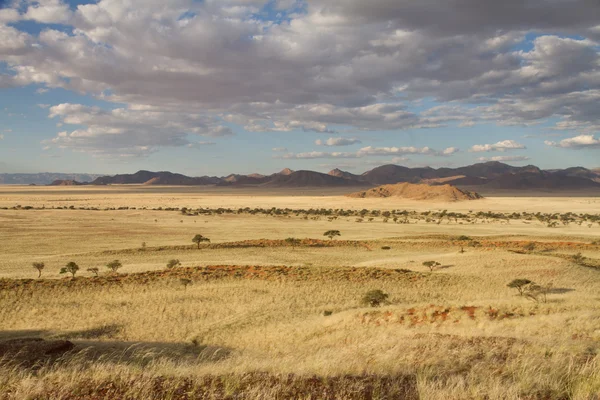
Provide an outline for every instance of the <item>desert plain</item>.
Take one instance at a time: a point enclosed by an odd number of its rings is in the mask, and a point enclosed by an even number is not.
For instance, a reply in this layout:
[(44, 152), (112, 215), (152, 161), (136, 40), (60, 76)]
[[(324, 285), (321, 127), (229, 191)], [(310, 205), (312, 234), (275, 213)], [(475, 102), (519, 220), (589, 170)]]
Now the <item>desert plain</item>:
[[(251, 189), (117, 185), (102, 187), (56, 187), (0, 186), (0, 340), (44, 339), (49, 343), (68, 343), (68, 350), (55, 356), (33, 354), (19, 357), (6, 348), (0, 359), (0, 399), (206, 398), (473, 399), (599, 399), (600, 385), (600, 197), (536, 194), (514, 196), (490, 193), (480, 200), (453, 202), (345, 197), (346, 189), (279, 189), (268, 192)], [(70, 261), (80, 266), (75, 275), (59, 272)], [(364, 295), (377, 290), (383, 297), (371, 302)], [(105, 266), (115, 259), (123, 265), (115, 272)], [(44, 263), (40, 278), (32, 263)], [(211, 240), (193, 244), (195, 234)], [(521, 286), (508, 284), (518, 279), (529, 281)], [(339, 231), (340, 236), (323, 236), (329, 230)], [(168, 269), (169, 260), (180, 262)]]

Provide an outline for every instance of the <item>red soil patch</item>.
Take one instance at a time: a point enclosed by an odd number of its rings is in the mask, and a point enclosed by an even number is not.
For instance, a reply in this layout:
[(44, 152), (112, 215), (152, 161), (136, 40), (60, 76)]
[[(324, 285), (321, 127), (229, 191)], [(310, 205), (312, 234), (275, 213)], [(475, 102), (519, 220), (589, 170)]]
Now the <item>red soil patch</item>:
[(509, 310), (501, 310), (490, 307), (486, 308), (471, 306), (464, 306), (459, 308), (442, 306), (430, 305), (430, 306), (418, 309), (414, 308), (410, 308), (403, 311), (372, 311), (363, 313), (358, 316), (361, 324), (373, 324), (378, 326), (391, 323), (405, 324), (412, 326), (437, 323), (440, 324), (451, 320), (455, 323), (459, 323), (464, 316), (472, 320), (483, 318), (490, 320), (500, 320), (508, 318), (513, 318), (524, 317), (527, 315), (536, 315), (533, 313), (526, 314), (523, 310), (516, 308)]

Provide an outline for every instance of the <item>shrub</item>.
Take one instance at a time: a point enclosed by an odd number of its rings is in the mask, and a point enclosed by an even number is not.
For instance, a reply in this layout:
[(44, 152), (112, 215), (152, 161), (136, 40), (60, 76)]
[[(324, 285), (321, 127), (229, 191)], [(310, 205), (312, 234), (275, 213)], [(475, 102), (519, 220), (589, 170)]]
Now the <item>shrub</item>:
[(330, 240), (334, 240), (332, 239), (337, 236), (341, 236), (341, 234), (339, 230), (328, 230), (322, 235), (325, 236), (326, 236), (330, 238)]
[(115, 273), (122, 267), (122, 263), (118, 260), (113, 260), (106, 265), (106, 267), (114, 273)]
[(97, 278), (99, 274), (99, 269), (96, 267), (91, 267), (93, 268), (88, 268), (87, 271), (94, 274)]
[(585, 257), (580, 253), (578, 253), (572, 256), (573, 263), (574, 262), (578, 264), (582, 264), (585, 260)]
[(60, 274), (70, 273), (74, 279), (75, 275), (79, 269), (79, 267), (76, 263), (71, 261), (72, 262), (67, 263), (60, 271)]
[(535, 283), (527, 279), (523, 279), (521, 278), (519, 279), (515, 279), (508, 284), (507, 283), (507, 287), (517, 289), (520, 295), (523, 296), (523, 294), (527, 286)]
[(173, 268), (181, 265), (181, 262), (178, 260), (180, 259), (170, 259), (166, 265), (167, 268), (171, 269)]
[(474, 240), (470, 237), (465, 235), (462, 235), (458, 237), (457, 240), (462, 241), (469, 241)]
[(42, 273), (42, 271), (45, 267), (45, 263), (41, 262), (36, 262), (32, 263), (33, 268), (35, 268), (38, 272), (38, 278), (40, 278)]
[(431, 271), (432, 271), (437, 267), (442, 265), (438, 262), (434, 261), (425, 261), (427, 262), (423, 262), (423, 265), (429, 268), (430, 270)]
[(329, 310), (324, 310), (323, 312), (323, 316), (331, 316), (333, 313), (333, 311)]
[(382, 246), (381, 249), (384, 250), (389, 250), (392, 248), (389, 246)]
[(200, 234), (196, 234), (192, 240), (192, 241), (197, 244), (198, 248), (199, 250), (200, 248), (200, 244), (203, 242), (210, 242), (210, 239)]
[(387, 302), (388, 294), (383, 292), (382, 290), (377, 289), (375, 290), (371, 290), (366, 293), (363, 297), (361, 301), (362, 304), (372, 307), (378, 307)]

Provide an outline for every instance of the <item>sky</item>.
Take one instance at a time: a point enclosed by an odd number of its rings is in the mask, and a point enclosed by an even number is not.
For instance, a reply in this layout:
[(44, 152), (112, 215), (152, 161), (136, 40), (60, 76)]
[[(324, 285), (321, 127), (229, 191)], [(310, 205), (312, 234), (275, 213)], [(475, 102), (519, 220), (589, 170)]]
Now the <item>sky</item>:
[(500, 161), (515, 165), (533, 164), (546, 169), (576, 166), (600, 168), (600, 3), (596, 0), (102, 0), (0, 0), (0, 172), (69, 172), (111, 174), (150, 170), (166, 170), (197, 176), (236, 173), (272, 173), (285, 167), (323, 171), (338, 168), (357, 173), (388, 163), (410, 166), (458, 166), (487, 161)]

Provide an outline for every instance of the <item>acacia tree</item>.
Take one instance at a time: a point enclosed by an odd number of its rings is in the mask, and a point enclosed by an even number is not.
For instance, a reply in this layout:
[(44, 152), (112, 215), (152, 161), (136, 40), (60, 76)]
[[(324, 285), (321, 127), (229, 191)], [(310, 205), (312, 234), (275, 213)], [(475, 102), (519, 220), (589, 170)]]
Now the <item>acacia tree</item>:
[(74, 279), (75, 275), (80, 268), (79, 267), (75, 262), (72, 261), (68, 263), (60, 270), (60, 274), (70, 273)]
[(87, 271), (93, 273), (97, 278), (99, 274), (99, 269), (96, 267), (90, 267), (92, 268), (88, 268)]
[(118, 260), (113, 260), (106, 265), (106, 267), (114, 273), (115, 273), (122, 267), (122, 263)]
[(523, 296), (523, 294), (527, 286), (535, 283), (530, 280), (526, 279), (515, 279), (508, 284), (507, 283), (507, 287), (517, 289), (519, 293), (519, 295)]
[(427, 262), (423, 262), (423, 265), (429, 268), (432, 273), (433, 271), (436, 267), (441, 266), (442, 265), (438, 262), (434, 261), (425, 261)]
[(171, 269), (177, 266), (180, 266), (181, 264), (181, 262), (177, 259), (173, 259), (169, 260), (166, 266), (167, 268)]
[(200, 248), (200, 244), (203, 242), (210, 242), (210, 239), (200, 234), (196, 234), (192, 240), (192, 242), (196, 243), (198, 247), (199, 250)]
[(41, 277), (42, 271), (45, 267), (45, 263), (43, 262), (36, 262), (32, 263), (33, 268), (35, 268), (38, 272), (38, 278), (40, 278)]
[(332, 240), (337, 236), (341, 236), (341, 234), (339, 230), (328, 230), (322, 235), (328, 237)]

